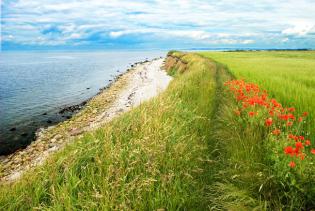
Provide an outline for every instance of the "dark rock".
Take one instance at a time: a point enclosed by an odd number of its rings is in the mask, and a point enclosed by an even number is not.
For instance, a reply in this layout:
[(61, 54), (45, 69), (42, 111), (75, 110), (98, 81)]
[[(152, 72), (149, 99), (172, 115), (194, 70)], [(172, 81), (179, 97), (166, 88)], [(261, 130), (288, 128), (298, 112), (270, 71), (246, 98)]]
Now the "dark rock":
[(11, 131), (16, 131), (16, 128), (14, 127), (9, 130)]
[(47, 115), (46, 111), (45, 113), (41, 114), (43, 115)]
[(22, 133), (21, 136), (25, 137), (29, 134), (26, 133)]
[(85, 88), (88, 90), (91, 88), (89, 87)]
[(51, 120), (47, 120), (47, 124), (48, 122), (49, 124), (53, 122)]

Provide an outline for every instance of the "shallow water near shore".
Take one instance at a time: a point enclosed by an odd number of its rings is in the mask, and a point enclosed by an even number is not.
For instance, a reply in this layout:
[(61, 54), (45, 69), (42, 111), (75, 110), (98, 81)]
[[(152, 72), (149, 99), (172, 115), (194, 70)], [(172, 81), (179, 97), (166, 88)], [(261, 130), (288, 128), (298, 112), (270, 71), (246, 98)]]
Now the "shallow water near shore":
[(165, 56), (166, 52), (156, 51), (126, 51), (104, 52), (16, 52), (0, 53), (0, 155), (7, 154), (26, 146), (32, 141), (35, 131), (40, 127), (44, 127), (55, 124), (70, 117), (74, 113), (70, 112), (59, 113), (60, 110), (68, 106), (79, 104), (98, 93), (100, 88), (106, 86), (113, 80), (115, 76), (125, 71), (130, 67), (133, 63), (162, 56)]

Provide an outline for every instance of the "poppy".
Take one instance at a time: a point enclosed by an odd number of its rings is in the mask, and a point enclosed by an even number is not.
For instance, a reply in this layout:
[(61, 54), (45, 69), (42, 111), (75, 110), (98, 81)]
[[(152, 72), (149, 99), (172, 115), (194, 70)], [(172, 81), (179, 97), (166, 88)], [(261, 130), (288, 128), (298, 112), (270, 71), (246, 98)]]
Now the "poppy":
[(297, 149), (303, 148), (303, 146), (302, 142), (296, 142), (296, 144), (295, 144)]
[(294, 150), (292, 146), (289, 146), (285, 147), (284, 151), (286, 155), (287, 154), (293, 154)]
[(288, 108), (288, 111), (293, 112), (295, 111), (295, 108), (291, 107), (292, 108)]
[(280, 129), (276, 129), (272, 131), (272, 134), (276, 135), (280, 135), (281, 132)]
[(289, 167), (294, 168), (296, 165), (294, 161), (292, 161), (289, 163)]
[(310, 140), (306, 140), (305, 143), (306, 146), (310, 146), (311, 144)]
[(291, 121), (287, 122), (286, 126), (287, 125), (288, 126), (292, 126), (293, 124), (293, 122), (289, 122)]
[(273, 121), (272, 118), (268, 118), (268, 120), (267, 118), (265, 122), (266, 126), (271, 126)]
[(257, 113), (257, 112), (250, 111), (249, 113), (248, 111), (248, 115), (251, 117), (255, 116)]

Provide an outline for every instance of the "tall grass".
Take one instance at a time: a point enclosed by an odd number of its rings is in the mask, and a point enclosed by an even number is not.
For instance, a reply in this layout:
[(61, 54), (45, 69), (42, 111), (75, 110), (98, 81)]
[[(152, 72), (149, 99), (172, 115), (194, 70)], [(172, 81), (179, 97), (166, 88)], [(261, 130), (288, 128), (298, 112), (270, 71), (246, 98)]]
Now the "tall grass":
[(27, 174), (19, 181), (11, 185), (2, 184), (0, 188), (0, 208), (6, 210), (26, 210), (30, 209), (73, 210), (77, 209), (90, 210), (149, 210), (164, 209), (168, 210), (187, 209), (207, 209), (208, 202), (205, 198), (208, 184), (211, 180), (213, 175), (210, 156), (212, 149), (208, 143), (211, 133), (213, 109), (213, 98), (215, 94), (215, 66), (207, 60), (192, 54), (178, 54), (185, 63), (174, 63), (171, 67), (182, 68), (182, 72), (174, 74), (175, 78), (165, 93), (116, 119), (94, 132), (84, 134), (83, 138), (78, 139), (51, 158), (42, 166)]
[(207, 57), (215, 60), (226, 65), (237, 78), (243, 78), (247, 80), (258, 84), (265, 89), (269, 91), (277, 100), (285, 105), (294, 106), (298, 112), (302, 112), (306, 111), (310, 113), (308, 124), (304, 128), (312, 134), (309, 135), (315, 137), (315, 51), (275, 51), (273, 52), (202, 52), (201, 54)]
[[(310, 158), (309, 166), (300, 166), (301, 174), (297, 171), (290, 169), (287, 164), (278, 159), (277, 153), (284, 153), (279, 140), (269, 140), (270, 133), (263, 125), (262, 127), (250, 118), (241, 120), (234, 111), (237, 107), (237, 102), (231, 99), (232, 96), (224, 92), (220, 95), (223, 102), (220, 105), (216, 117), (214, 130), (213, 134), (216, 141), (221, 146), (219, 159), (221, 165), (215, 180), (216, 181), (209, 193), (212, 209), (251, 210), (255, 209), (280, 210), (310, 210), (315, 208), (315, 190), (314, 188), (315, 180), (314, 157)], [(253, 66), (250, 72), (247, 68), (243, 69), (247, 62), (234, 60), (233, 66), (228, 69), (225, 65), (217, 64), (217, 66), (224, 68), (225, 72), (229, 72), (237, 77), (241, 77), (240, 74), (244, 73), (248, 73), (247, 81), (253, 81), (261, 79), (273, 81), (273, 74), (266, 74), (264, 79), (260, 70), (261, 63), (257, 62), (257, 69), (254, 62), (249, 59)], [(203, 53), (203, 55), (221, 61), (229, 61), (233, 57), (233, 53), (214, 53)], [(260, 53), (235, 53), (238, 60), (241, 54), (243, 60), (247, 61), (247, 57), (261, 57)], [(277, 100), (278, 98), (277, 91), (288, 88), (281, 84), (273, 84), (274, 90), (269, 90)], [(310, 103), (313, 99), (308, 99), (307, 94), (302, 92), (298, 94)], [(290, 99), (290, 93), (286, 93), (282, 99)], [(300, 58), (290, 57), (292, 63)], [(290, 107), (289, 100), (283, 103)], [(312, 120), (306, 128), (312, 127)], [(260, 86), (269, 87), (264, 82)], [(276, 67), (272, 70), (276, 73)], [(219, 79), (218, 83), (223, 83)]]

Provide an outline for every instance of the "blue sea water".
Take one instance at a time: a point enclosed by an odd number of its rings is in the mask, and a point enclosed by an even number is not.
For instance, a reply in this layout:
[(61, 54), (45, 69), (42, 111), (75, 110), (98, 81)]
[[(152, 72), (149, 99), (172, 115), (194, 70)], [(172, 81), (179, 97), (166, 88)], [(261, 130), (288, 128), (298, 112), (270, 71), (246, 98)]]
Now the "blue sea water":
[(128, 68), (133, 63), (162, 56), (165, 56), (166, 52), (156, 51), (102, 51), (104, 52), (97, 51), (93, 52), (0, 52), (0, 154), (7, 154), (27, 145), (31, 142), (34, 136), (34, 132), (40, 127), (54, 124), (63, 119), (57, 114), (60, 109), (69, 106), (81, 103), (98, 93), (99, 89), (109, 84), (114, 77)]

